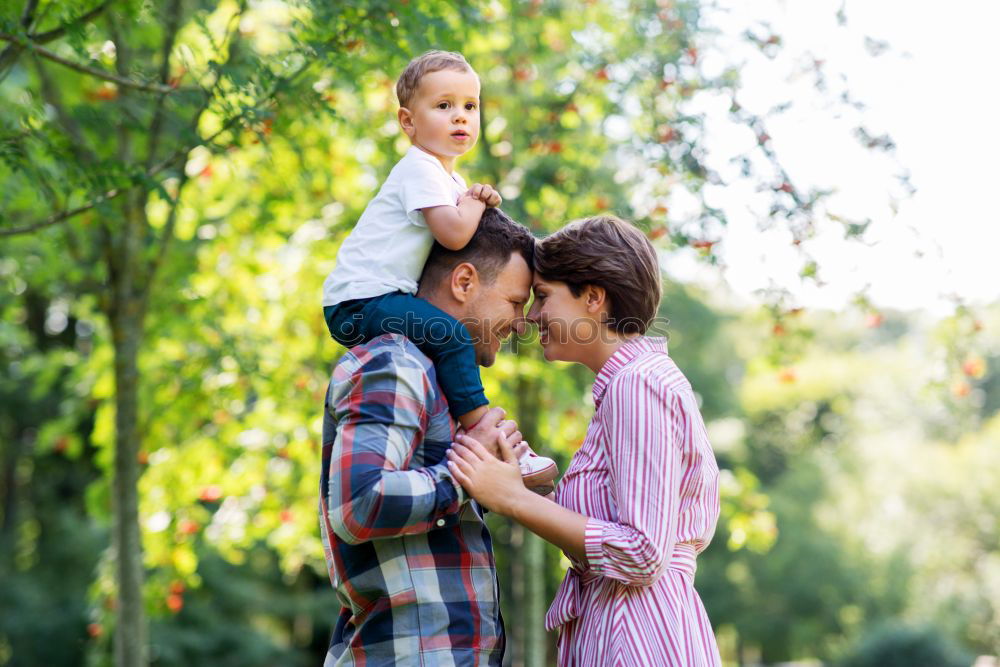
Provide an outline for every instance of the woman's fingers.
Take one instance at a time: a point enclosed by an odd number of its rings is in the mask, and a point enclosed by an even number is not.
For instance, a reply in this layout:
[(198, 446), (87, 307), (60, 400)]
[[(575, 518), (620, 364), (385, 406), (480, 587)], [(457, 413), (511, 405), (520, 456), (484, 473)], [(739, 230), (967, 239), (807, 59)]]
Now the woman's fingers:
[[(509, 464), (517, 466), (518, 460), (513, 450), (513, 446), (511, 444), (506, 438), (501, 438), (499, 444), (499, 458)], [(518, 434), (518, 438), (512, 442), (521, 442), (520, 434)]]
[(487, 449), (478, 441), (467, 436), (456, 436), (456, 441), (459, 446), (452, 449), (465, 458), (477, 458), (483, 460), (490, 455)]
[(457, 442), (448, 452), (449, 459), (454, 460), (467, 460), (474, 461), (477, 457), (473, 451)]
[(453, 460), (449, 460), (447, 466), (448, 464), (449, 469), (455, 478), (462, 486), (467, 488), (471, 481), (464, 470), (462, 470), (461, 464)]

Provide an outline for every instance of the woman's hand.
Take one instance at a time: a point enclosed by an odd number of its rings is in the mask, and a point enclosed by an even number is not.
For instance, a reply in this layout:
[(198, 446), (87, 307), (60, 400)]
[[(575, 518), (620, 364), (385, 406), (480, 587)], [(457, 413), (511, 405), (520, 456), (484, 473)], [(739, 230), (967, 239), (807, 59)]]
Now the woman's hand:
[(494, 457), (481, 443), (467, 435), (456, 435), (456, 441), (447, 453), (449, 469), (462, 486), (472, 497), (490, 510), (510, 517), (516, 504), (524, 493), (532, 494), (523, 485), (520, 469), (512, 447), (507, 439), (501, 436), (498, 440), (500, 458)]

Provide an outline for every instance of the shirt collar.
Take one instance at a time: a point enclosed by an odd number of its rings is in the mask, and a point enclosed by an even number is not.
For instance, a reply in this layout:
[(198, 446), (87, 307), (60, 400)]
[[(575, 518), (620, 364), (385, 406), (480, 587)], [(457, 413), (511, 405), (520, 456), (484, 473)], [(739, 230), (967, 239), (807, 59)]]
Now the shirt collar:
[(655, 337), (639, 336), (629, 340), (620, 346), (601, 368), (596, 377), (593, 386), (593, 396), (595, 405), (599, 405), (610, 382), (620, 371), (637, 357), (648, 352), (659, 352), (667, 355), (667, 339), (662, 337)]

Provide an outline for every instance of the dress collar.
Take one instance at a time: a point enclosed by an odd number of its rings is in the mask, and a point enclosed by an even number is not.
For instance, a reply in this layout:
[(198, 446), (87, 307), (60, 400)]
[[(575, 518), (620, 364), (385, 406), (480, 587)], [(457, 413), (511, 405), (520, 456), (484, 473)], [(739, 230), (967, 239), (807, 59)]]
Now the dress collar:
[(598, 373), (593, 384), (593, 396), (595, 404), (598, 407), (610, 382), (620, 371), (637, 357), (648, 352), (656, 352), (667, 354), (667, 339), (662, 337), (655, 337), (639, 336), (626, 342), (607, 360)]

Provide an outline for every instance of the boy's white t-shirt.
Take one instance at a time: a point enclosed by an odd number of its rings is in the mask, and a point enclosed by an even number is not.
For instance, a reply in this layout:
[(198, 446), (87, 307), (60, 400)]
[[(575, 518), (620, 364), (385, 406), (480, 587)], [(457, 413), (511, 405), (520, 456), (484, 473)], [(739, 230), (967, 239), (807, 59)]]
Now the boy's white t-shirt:
[(434, 240), (420, 209), (443, 205), (457, 206), (458, 198), (468, 189), (459, 174), (448, 174), (437, 158), (412, 145), (403, 157), (393, 168), (377, 194), (369, 203), (355, 226), (339, 249), (335, 266), (323, 284), (323, 306), (332, 306), (347, 300), (373, 297), (396, 291), (416, 294), (418, 281)]

